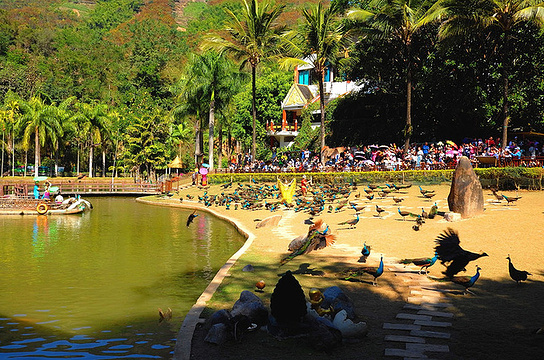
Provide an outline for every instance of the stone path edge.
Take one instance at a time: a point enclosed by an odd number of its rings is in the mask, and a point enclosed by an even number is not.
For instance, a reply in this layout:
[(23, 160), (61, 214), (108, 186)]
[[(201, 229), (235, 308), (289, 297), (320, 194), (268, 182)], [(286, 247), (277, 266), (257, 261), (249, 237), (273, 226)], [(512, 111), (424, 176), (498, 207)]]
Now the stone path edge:
[(190, 360), (191, 354), (192, 340), (196, 326), (199, 323), (200, 315), (219, 286), (227, 275), (229, 270), (251, 245), (255, 239), (255, 235), (245, 227), (232, 219), (216, 212), (211, 209), (201, 206), (196, 203), (192, 204), (188, 202), (178, 203), (169, 202), (166, 200), (155, 201), (146, 199), (146, 197), (140, 197), (135, 201), (151, 205), (164, 206), (205, 211), (215, 216), (232, 224), (242, 235), (246, 237), (246, 241), (238, 251), (230, 257), (220, 269), (189, 311), (185, 317), (177, 336), (172, 360)]

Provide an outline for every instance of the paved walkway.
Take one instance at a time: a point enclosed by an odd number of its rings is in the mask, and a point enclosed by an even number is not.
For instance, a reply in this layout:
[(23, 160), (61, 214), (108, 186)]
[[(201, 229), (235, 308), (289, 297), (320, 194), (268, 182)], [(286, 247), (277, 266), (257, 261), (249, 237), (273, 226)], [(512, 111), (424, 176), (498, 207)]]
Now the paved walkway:
[(393, 272), (409, 286), (410, 294), (401, 312), (396, 315), (396, 319), (392, 322), (383, 323), (383, 328), (386, 332), (385, 339), (386, 345), (384, 357), (389, 357), (409, 359), (428, 359), (450, 351), (448, 343), (451, 336), (449, 330), (452, 325), (451, 321), (454, 315), (447, 309), (453, 307), (451, 303), (446, 302), (446, 298), (438, 283), (427, 278), (427, 276), (418, 274), (419, 268), (395, 264), (387, 264), (386, 268)]

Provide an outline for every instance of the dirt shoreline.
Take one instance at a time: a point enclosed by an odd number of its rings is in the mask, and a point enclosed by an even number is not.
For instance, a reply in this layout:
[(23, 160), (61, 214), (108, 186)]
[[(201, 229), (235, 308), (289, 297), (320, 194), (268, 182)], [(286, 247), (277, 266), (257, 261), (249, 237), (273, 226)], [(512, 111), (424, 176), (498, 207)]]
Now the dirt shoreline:
[[(448, 185), (424, 186), (438, 193), (431, 201), (422, 197), (416, 185), (395, 195), (406, 199), (397, 207), (391, 196), (366, 200), (362, 185), (349, 198), (367, 206), (362, 212), (356, 228), (352, 229), (338, 223), (353, 218), (354, 211), (347, 208), (339, 212), (323, 212), (319, 217), (329, 224), (337, 239), (334, 246), (296, 258), (284, 266), (279, 267), (279, 259), (287, 254), (287, 245), (294, 237), (307, 233), (307, 226), (302, 222), (310, 216), (306, 213), (289, 210), (268, 211), (264, 210), (251, 211), (212, 206), (210, 210), (254, 234), (251, 244), (228, 271), (207, 303), (202, 316), (207, 317), (214, 311), (225, 308), (230, 309), (243, 289), (253, 291), (255, 282), (263, 279), (267, 284), (264, 293), (256, 293), (268, 306), (271, 294), (280, 274), (290, 269), (306, 292), (313, 287), (340, 286), (354, 302), (358, 320), (367, 322), (370, 331), (367, 337), (358, 343), (344, 345), (332, 352), (337, 359), (357, 358), (366, 359), (384, 358), (384, 348), (397, 346), (384, 340), (383, 323), (394, 321), (410, 294), (410, 289), (395, 272), (386, 270), (377, 287), (370, 286), (371, 278), (362, 276), (358, 281), (345, 281), (339, 275), (344, 268), (364, 265), (357, 262), (363, 242), (372, 245), (372, 253), (366, 265), (376, 265), (381, 254), (392, 264), (395, 259), (432, 256), (435, 238), (448, 227), (458, 230), (462, 248), (476, 252), (484, 250), (489, 256), (467, 266), (467, 275), (473, 275), (477, 263), (482, 269), (482, 275), (472, 290), (477, 295), (446, 294), (454, 315), (448, 354), (431, 353), (433, 358), (465, 358), (486, 359), (514, 357), (532, 359), (544, 354), (544, 338), (533, 334), (534, 330), (544, 325), (544, 306), (540, 300), (544, 294), (544, 214), (544, 193), (520, 191), (521, 199), (512, 205), (496, 202), (490, 191), (484, 189), (485, 209), (484, 215), (453, 223), (440, 219), (428, 220), (419, 231), (412, 230), (413, 221), (403, 219), (397, 212), (397, 208), (415, 213), (424, 208), (427, 212), (435, 201), (441, 210), (447, 210)], [(315, 351), (310, 344), (289, 341), (279, 342), (263, 332), (252, 333), (242, 342), (216, 346), (203, 342), (206, 326), (196, 325), (190, 351), (190, 359), (218, 358), (223, 359), (330, 359), (330, 354)], [(161, 205), (204, 209), (203, 204), (185, 199), (189, 195), (202, 195), (204, 190), (193, 187), (181, 190), (175, 197), (154, 201)], [(532, 275), (528, 282), (518, 286), (509, 278), (507, 257), (509, 253), (516, 268), (529, 271)], [(255, 229), (255, 220), (279, 214), (283, 217), (277, 227)], [(438, 263), (429, 269), (432, 276), (440, 276), (444, 267)], [(207, 190), (210, 195), (221, 193), (221, 188), (215, 184)], [(240, 271), (248, 263), (255, 267), (253, 274)], [(375, 205), (387, 208), (383, 216), (377, 217)], [(460, 286), (450, 283), (443, 286), (458, 291)], [(516, 192), (504, 192), (508, 196)]]

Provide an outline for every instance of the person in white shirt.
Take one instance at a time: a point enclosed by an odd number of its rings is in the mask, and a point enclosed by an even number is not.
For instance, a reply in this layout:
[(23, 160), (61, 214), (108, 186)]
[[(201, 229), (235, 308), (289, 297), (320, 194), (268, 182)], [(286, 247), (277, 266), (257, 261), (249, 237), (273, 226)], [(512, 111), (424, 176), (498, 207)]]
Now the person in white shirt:
[(61, 194), (60, 189), (57, 193), (57, 194), (55, 198), (55, 203), (58, 204), (62, 204), (64, 200), (63, 196)]

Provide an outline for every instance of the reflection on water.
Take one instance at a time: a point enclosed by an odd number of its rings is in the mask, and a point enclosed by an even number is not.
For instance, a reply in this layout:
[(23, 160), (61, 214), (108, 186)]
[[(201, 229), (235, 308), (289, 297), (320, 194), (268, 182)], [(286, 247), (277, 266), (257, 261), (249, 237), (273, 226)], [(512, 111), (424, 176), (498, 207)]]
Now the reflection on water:
[[(167, 358), (172, 354), (176, 333), (184, 316), (219, 268), (241, 245), (243, 240), (233, 227), (204, 213), (200, 214), (188, 228), (185, 224), (189, 211), (144, 205), (127, 198), (92, 198), (94, 209), (81, 215), (59, 216), (0, 216), (0, 358), (49, 358), (80, 357), (88, 359), (135, 358)], [(173, 320), (159, 323), (158, 308), (169, 308), (173, 309)]]

